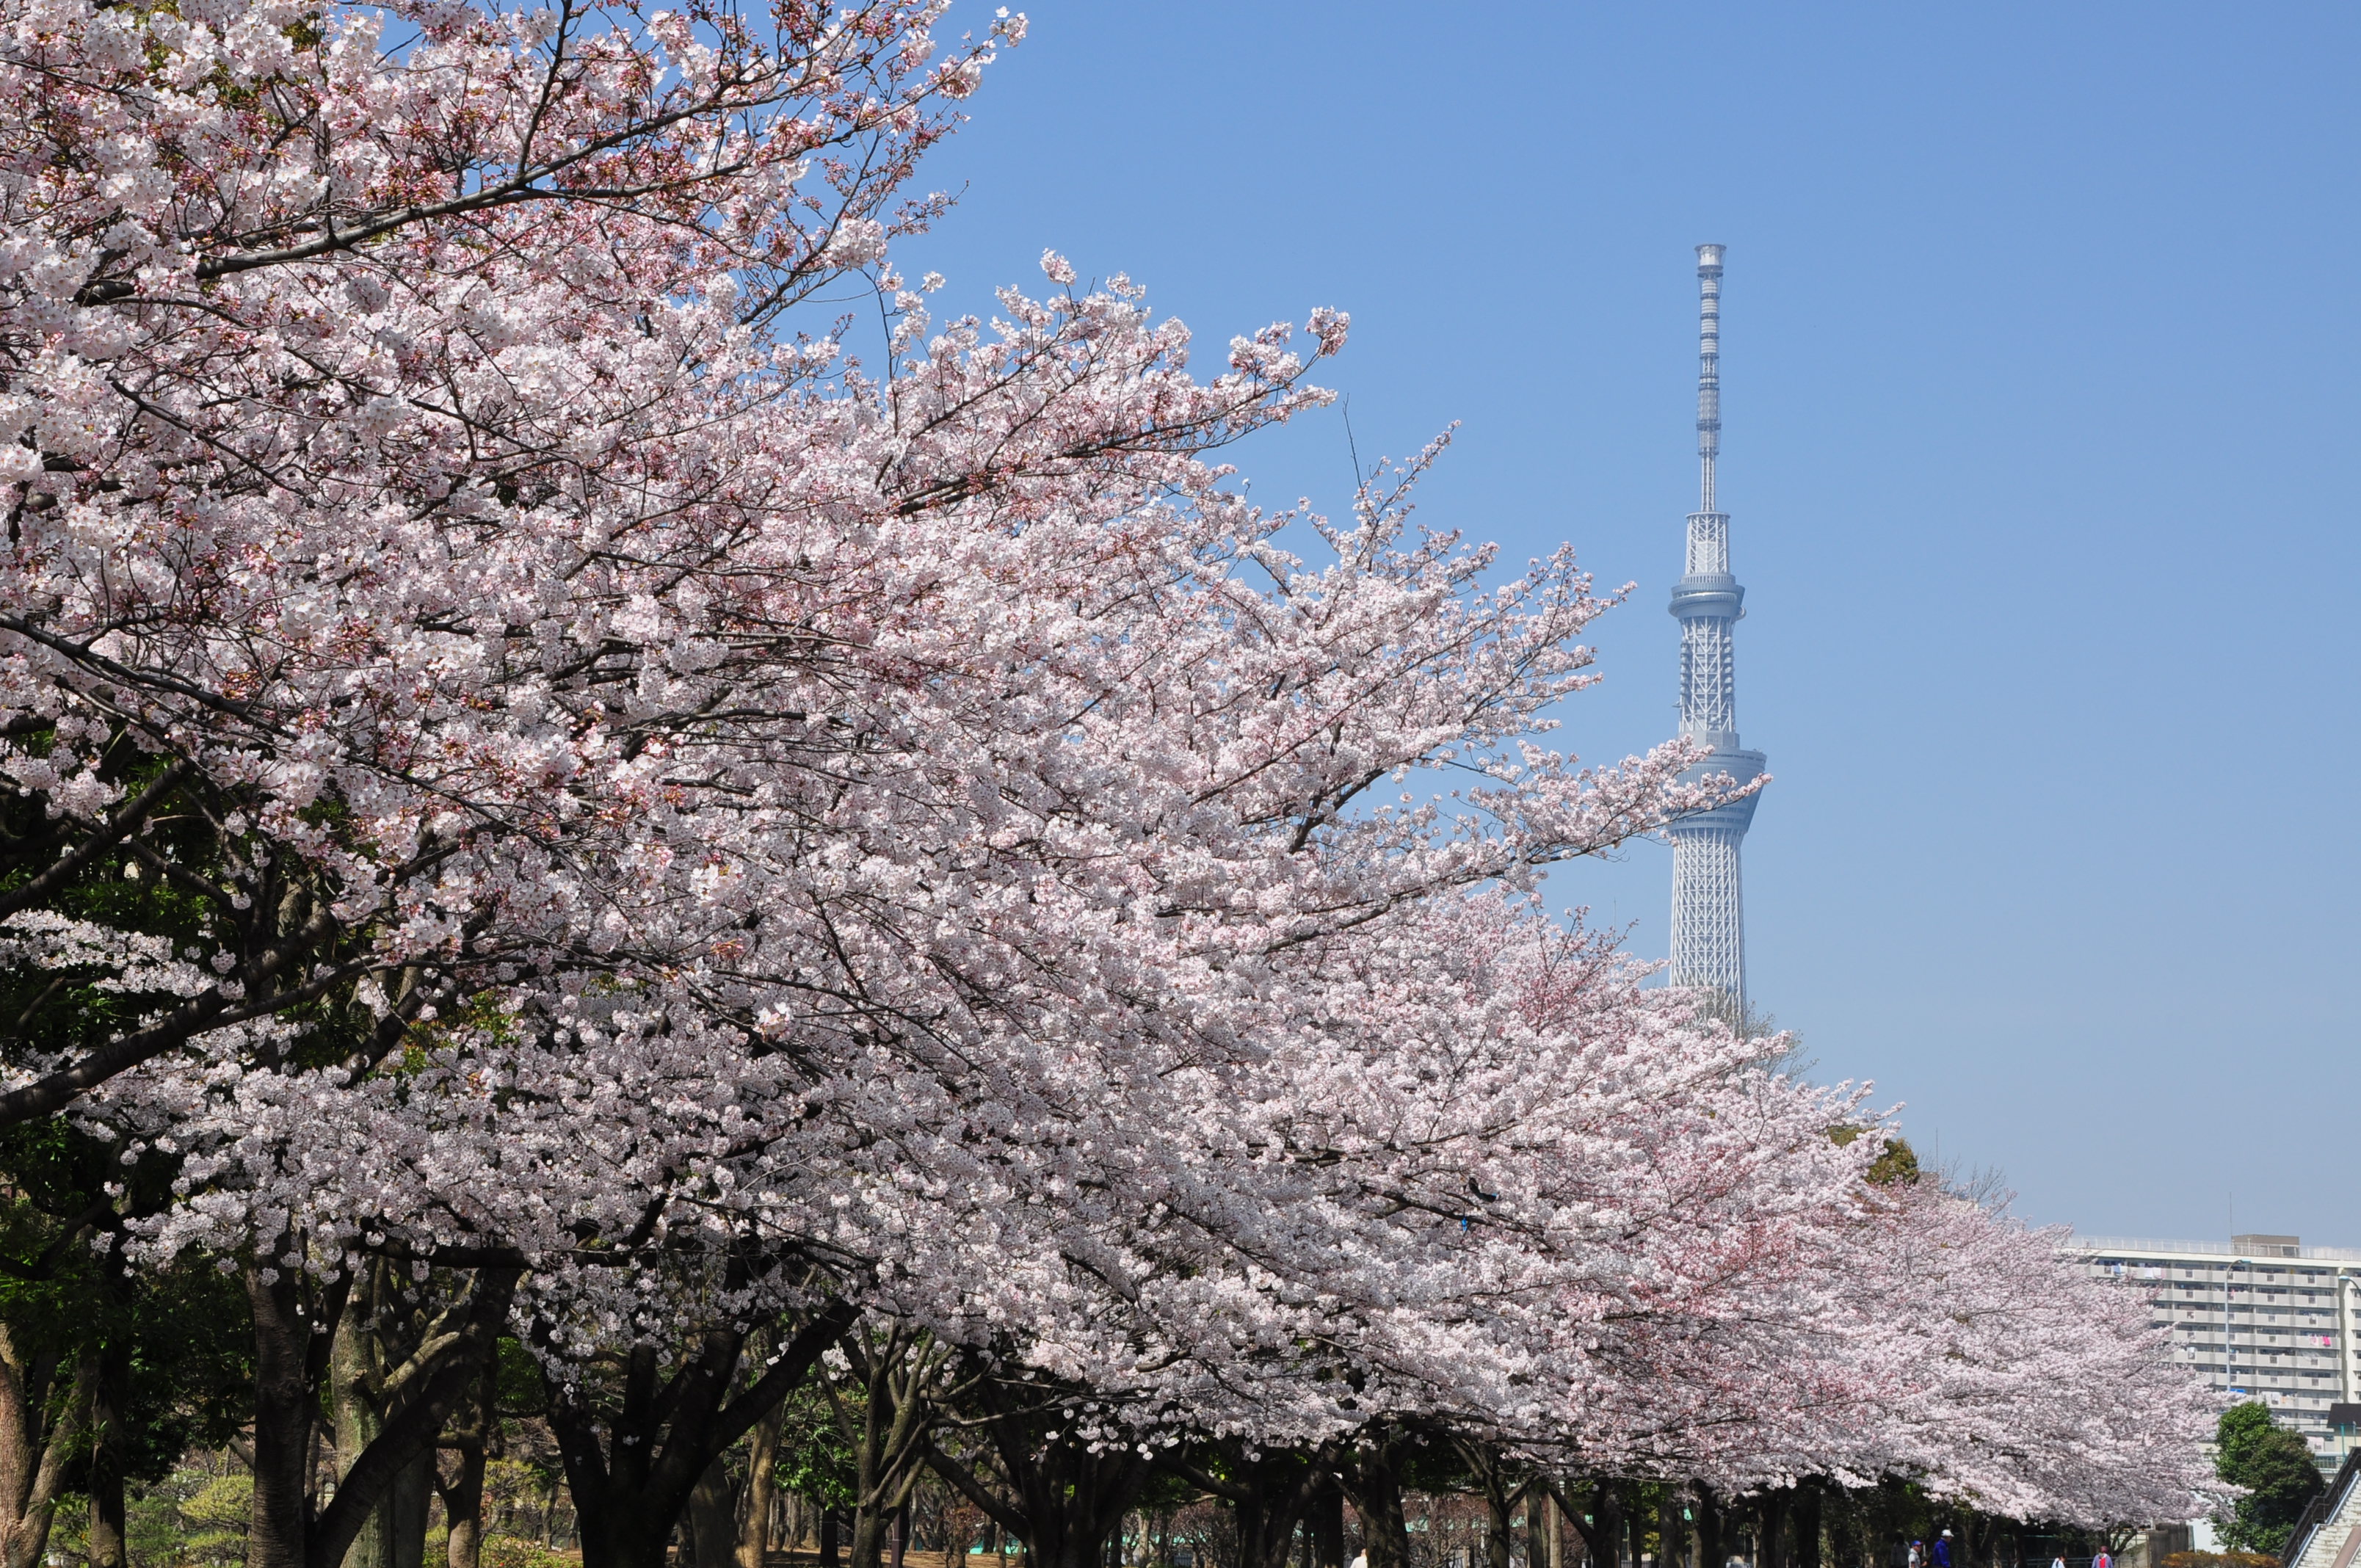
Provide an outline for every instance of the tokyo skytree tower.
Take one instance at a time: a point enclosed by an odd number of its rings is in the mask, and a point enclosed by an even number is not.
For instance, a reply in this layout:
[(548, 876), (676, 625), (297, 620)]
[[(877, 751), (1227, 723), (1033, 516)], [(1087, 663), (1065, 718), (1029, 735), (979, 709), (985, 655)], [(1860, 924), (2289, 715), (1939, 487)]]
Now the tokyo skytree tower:
[[(1716, 475), (1719, 432), (1719, 315), (1723, 246), (1697, 247), (1701, 293), (1701, 330), (1697, 427), (1701, 477), (1701, 508), (1687, 517), (1686, 571), (1673, 590), (1670, 612), (1681, 621), (1680, 726), (1682, 734), (1712, 748), (1712, 754), (1685, 776), (1695, 778), (1726, 773), (1743, 783), (1762, 775), (1765, 756), (1741, 747), (1735, 707), (1733, 630), (1742, 612), (1743, 590), (1730, 571), (1729, 516), (1717, 509)], [(1670, 828), (1675, 849), (1669, 984), (1710, 988), (1721, 993), (1723, 1008), (1735, 1018), (1745, 1011), (1745, 975), (1741, 847), (1758, 799), (1753, 795), (1682, 821)]]

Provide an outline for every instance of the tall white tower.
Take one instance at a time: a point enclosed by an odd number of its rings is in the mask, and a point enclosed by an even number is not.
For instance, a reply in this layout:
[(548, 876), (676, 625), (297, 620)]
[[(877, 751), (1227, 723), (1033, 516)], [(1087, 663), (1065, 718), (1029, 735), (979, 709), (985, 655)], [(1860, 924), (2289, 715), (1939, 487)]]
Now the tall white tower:
[[(1741, 749), (1736, 719), (1733, 632), (1742, 611), (1743, 590), (1730, 573), (1728, 515), (1718, 509), (1715, 485), (1719, 431), (1719, 322), (1723, 246), (1697, 247), (1701, 293), (1701, 330), (1697, 427), (1701, 477), (1701, 508), (1687, 518), (1686, 571), (1672, 593), (1671, 613), (1681, 621), (1680, 722), (1682, 733), (1710, 747), (1713, 754), (1691, 772), (1691, 778), (1726, 773), (1743, 783), (1763, 773), (1763, 753)], [(1757, 796), (1686, 819), (1670, 829), (1675, 850), (1668, 983), (1713, 989), (1733, 1017), (1745, 1010), (1745, 976), (1741, 843), (1753, 816)]]

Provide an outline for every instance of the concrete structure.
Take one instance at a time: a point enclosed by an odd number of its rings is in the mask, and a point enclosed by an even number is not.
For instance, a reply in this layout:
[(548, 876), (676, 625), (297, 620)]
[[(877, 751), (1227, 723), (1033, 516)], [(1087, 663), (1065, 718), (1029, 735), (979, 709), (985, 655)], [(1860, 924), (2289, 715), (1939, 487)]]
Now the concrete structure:
[[(1700, 370), (1697, 427), (1701, 473), (1701, 508), (1687, 518), (1685, 574), (1675, 587), (1670, 609), (1682, 629), (1679, 720), (1682, 734), (1712, 748), (1690, 777), (1726, 773), (1746, 782), (1763, 773), (1763, 753), (1741, 749), (1735, 711), (1733, 631), (1742, 613), (1743, 590), (1730, 572), (1728, 515), (1717, 510), (1717, 466), (1720, 424), (1719, 392), (1719, 302), (1723, 246), (1697, 246), (1701, 298)], [(1756, 797), (1752, 796), (1688, 819), (1670, 829), (1675, 850), (1668, 983), (1711, 988), (1722, 993), (1733, 1016), (1744, 1013), (1745, 987), (1741, 842), (1755, 812)]]
[(2357, 1550), (2361, 1552), (2361, 1455), (2350, 1455), (2323, 1494), (2312, 1500), (2292, 1530), (2284, 1560), (2290, 1568), (2353, 1568)]
[(2133, 1282), (2147, 1295), (2155, 1322), (2172, 1330), (2172, 1356), (2228, 1396), (2262, 1401), (2280, 1422), (2304, 1436), (2325, 1468), (2336, 1467), (2356, 1446), (2356, 1425), (2361, 1423), (2361, 1249), (2305, 1247), (2296, 1236), (2245, 1234), (2225, 1244), (2074, 1236), (2069, 1245), (2095, 1272)]

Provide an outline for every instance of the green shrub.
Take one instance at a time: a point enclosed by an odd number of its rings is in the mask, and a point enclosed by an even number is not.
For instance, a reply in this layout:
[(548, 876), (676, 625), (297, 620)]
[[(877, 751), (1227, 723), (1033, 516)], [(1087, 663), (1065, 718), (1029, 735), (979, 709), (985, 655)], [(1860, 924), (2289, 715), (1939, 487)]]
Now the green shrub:
[(482, 1541), (479, 1551), (480, 1568), (579, 1568), (574, 1560), (551, 1550), (538, 1541), (513, 1536), (496, 1534), (488, 1536)]

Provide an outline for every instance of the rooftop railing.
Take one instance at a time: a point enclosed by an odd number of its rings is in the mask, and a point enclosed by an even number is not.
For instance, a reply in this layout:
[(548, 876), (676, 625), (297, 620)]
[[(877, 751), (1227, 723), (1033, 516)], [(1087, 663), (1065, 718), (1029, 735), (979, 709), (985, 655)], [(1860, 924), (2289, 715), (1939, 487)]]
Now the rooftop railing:
[(2268, 1251), (2254, 1248), (2242, 1249), (2227, 1242), (2163, 1240), (2075, 1234), (2070, 1234), (2064, 1245), (2067, 1249), (2078, 1253), (2138, 1252), (2184, 1255), (2220, 1256), (2250, 1260), (2290, 1258), (2300, 1260), (2361, 1263), (2361, 1248), (2301, 1246), (2290, 1251)]

